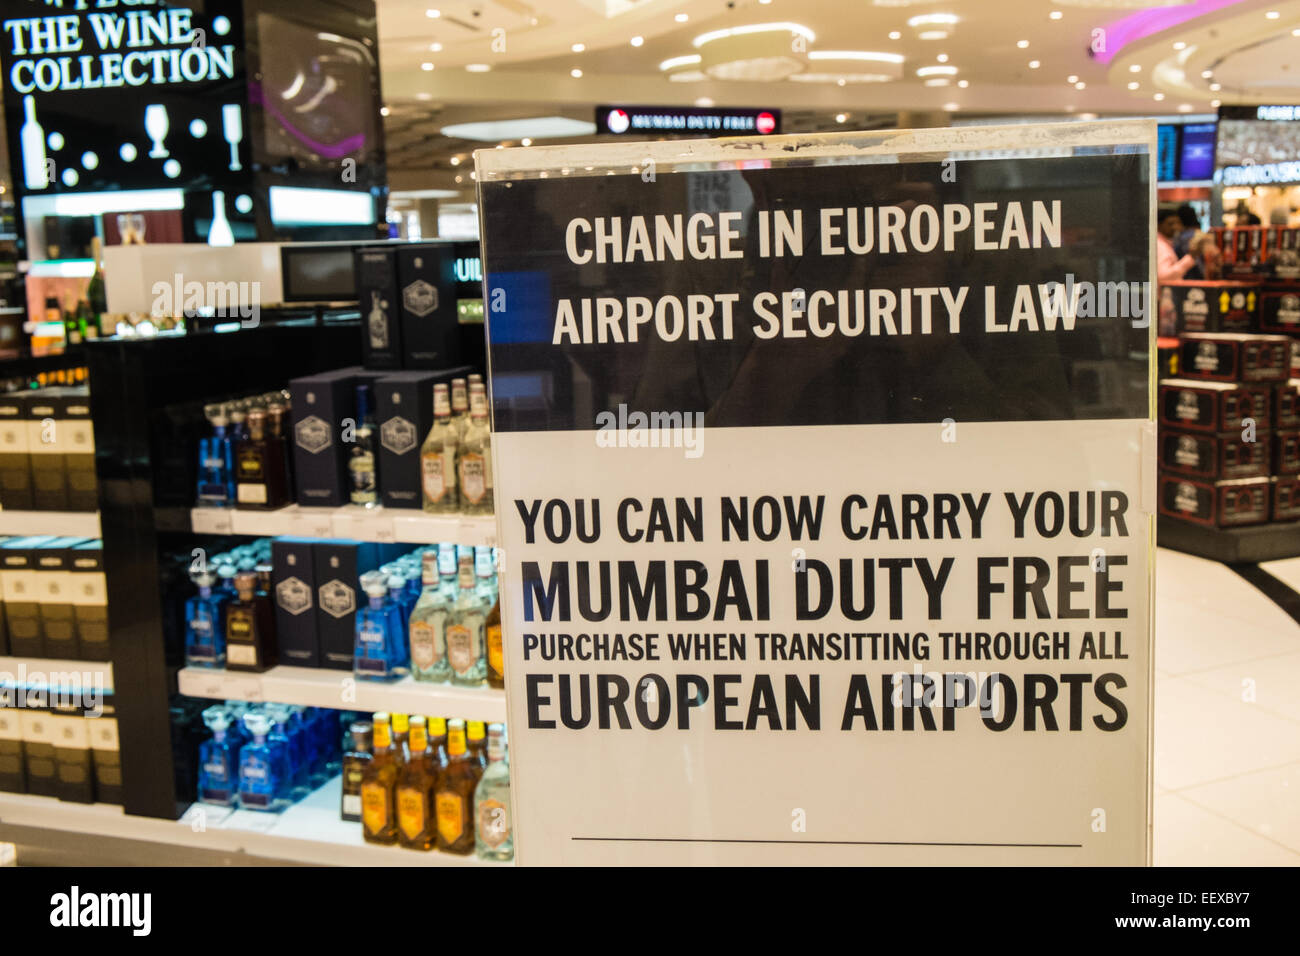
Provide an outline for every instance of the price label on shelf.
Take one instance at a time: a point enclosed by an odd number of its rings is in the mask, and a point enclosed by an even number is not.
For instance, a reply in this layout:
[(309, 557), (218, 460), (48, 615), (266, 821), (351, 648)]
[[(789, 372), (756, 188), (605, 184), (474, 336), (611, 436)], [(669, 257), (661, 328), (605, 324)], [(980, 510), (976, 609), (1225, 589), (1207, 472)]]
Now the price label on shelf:
[(233, 516), (231, 510), (219, 508), (196, 508), (191, 511), (192, 517), (191, 521), (193, 532), (203, 534), (231, 534), (233, 530)]
[(318, 511), (306, 510), (297, 512), (290, 517), (289, 526), (289, 533), (295, 537), (328, 538), (333, 536), (332, 511), (322, 509)]
[(391, 520), (377, 521), (370, 529), (373, 535), (373, 540), (383, 543), (391, 543), (396, 541), (397, 537), (394, 525)]

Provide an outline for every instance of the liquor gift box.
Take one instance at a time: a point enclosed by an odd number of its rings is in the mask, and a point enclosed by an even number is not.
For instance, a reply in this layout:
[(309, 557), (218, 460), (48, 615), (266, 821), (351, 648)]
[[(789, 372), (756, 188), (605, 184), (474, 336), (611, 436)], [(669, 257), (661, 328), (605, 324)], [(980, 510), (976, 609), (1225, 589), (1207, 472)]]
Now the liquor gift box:
[(1253, 419), (1257, 432), (1270, 428), (1272, 393), (1268, 385), (1250, 385), (1180, 379), (1167, 379), (1159, 383), (1159, 417), (1161, 424), (1187, 430), (1216, 433), (1242, 429), (1244, 419)]
[(369, 369), (399, 369), (402, 363), (402, 327), (397, 269), (396, 248), (389, 246), (363, 246), (355, 250), (355, 268), (361, 320), (363, 365)]
[(105, 692), (99, 715), (87, 715), (87, 720), (93, 764), (96, 802), (121, 805), (123, 801), (119, 734), (113, 693)]
[(1273, 473), (1280, 475), (1300, 473), (1300, 430), (1276, 431), (1274, 438), (1274, 450)]
[(93, 428), (91, 418), (89, 387), (83, 386), (49, 390), (61, 399), (63, 415), (55, 443), (63, 457), (67, 492), (67, 509), (73, 511), (94, 511), (98, 509), (98, 495), (95, 462)]
[(64, 399), (48, 390), (31, 393), (27, 406), (28, 445), (31, 456), (32, 486), (32, 507), (36, 510), (68, 510), (68, 495), (66, 462), (60, 439), (64, 424)]
[(51, 718), (56, 770), (55, 785), (56, 797), (67, 802), (93, 803), (95, 797), (92, 753), (90, 743), (89, 724), (79, 705), (68, 703), (52, 707)]
[(1270, 472), (1271, 437), (1269, 433), (1256, 433), (1254, 441), (1245, 441), (1240, 431), (1217, 435), (1164, 429), (1159, 432), (1161, 470), (1204, 479), (1213, 480), (1267, 476)]
[(1261, 292), (1258, 330), (1265, 333), (1288, 334), (1300, 334), (1300, 286), (1292, 285), (1273, 287), (1265, 286)]
[(19, 709), (17, 695), (22, 692), (17, 688), (10, 686), (0, 689), (0, 791), (20, 793), (26, 792), (25, 755), (21, 719), (23, 711)]
[(51, 713), (45, 709), (28, 707), (19, 712), (23, 741), (27, 792), (42, 796), (57, 796), (57, 775), (55, 745), (55, 732)]
[(10, 510), (29, 510), (33, 508), (32, 499), (31, 458), (29, 447), (29, 433), (27, 423), (27, 394), (20, 392), (13, 392), (0, 395), (0, 507)]
[(1171, 475), (1162, 475), (1159, 479), (1159, 505), (1160, 513), (1210, 527), (1230, 527), (1263, 523), (1269, 520), (1270, 478), (1235, 479), (1211, 482)]
[(443, 369), (458, 364), (460, 357), (460, 340), (455, 275), (455, 249), (452, 243), (433, 245), (402, 245), (397, 248), (397, 271), (400, 293), (402, 364), (407, 369)]
[(312, 548), (317, 601), (316, 617), (320, 648), (320, 666), (352, 671), (355, 645), (355, 624), (358, 602), (364, 599), (359, 590), (360, 575), (379, 566), (381, 558), (379, 545), (372, 542), (338, 541), (315, 541)]
[(103, 562), (103, 548), (101, 539), (92, 539), (72, 547), (69, 558), (72, 586), (72, 600), (80, 655), (83, 660), (98, 661), (110, 661), (106, 579)]
[(410, 371), (394, 373), (378, 380), (374, 387), (379, 427), (380, 487), (382, 505), (387, 508), (421, 509), (423, 504), (421, 481), (420, 448), (433, 423), (432, 392), (435, 383), (448, 382), (455, 377), (468, 375), (471, 370), (468, 366), (437, 371)]
[(1274, 409), (1273, 424), (1277, 429), (1300, 428), (1300, 379), (1293, 378), (1274, 386)]
[(360, 368), (347, 368), (296, 379), (290, 381), (293, 422), (292, 431), (296, 501), (301, 507), (339, 507), (348, 502), (347, 463), (346, 449), (340, 438), (341, 421), (355, 414), (354, 384)]
[(276, 614), (277, 637), (281, 664), (314, 667), (320, 666), (320, 647), (315, 595), (316, 589), (312, 539), (281, 537), (272, 541), (272, 585)]
[(35, 552), (39, 545), (50, 540), (52, 536), (13, 537), (0, 544), (0, 588), (3, 592), (10, 651), (16, 657), (44, 657), (43, 626), (40, 610), (39, 578), (35, 565)]
[(1181, 372), (1182, 376), (1228, 382), (1268, 382), (1283, 381), (1289, 378), (1291, 341), (1285, 336), (1228, 333), (1190, 333), (1182, 336)]
[(1274, 522), (1283, 522), (1300, 520), (1300, 475), (1284, 475), (1271, 477), (1271, 517)]
[(81, 654), (74, 608), (73, 579), (71, 568), (72, 549), (86, 540), (81, 538), (58, 537), (44, 542), (34, 550), (33, 555), (43, 639), (44, 657), (55, 659), (79, 659)]
[(1206, 280), (1179, 280), (1163, 284), (1161, 289), (1167, 288), (1171, 291), (1178, 332), (1248, 332), (1255, 329), (1260, 305), (1260, 294), (1257, 286), (1249, 282)]

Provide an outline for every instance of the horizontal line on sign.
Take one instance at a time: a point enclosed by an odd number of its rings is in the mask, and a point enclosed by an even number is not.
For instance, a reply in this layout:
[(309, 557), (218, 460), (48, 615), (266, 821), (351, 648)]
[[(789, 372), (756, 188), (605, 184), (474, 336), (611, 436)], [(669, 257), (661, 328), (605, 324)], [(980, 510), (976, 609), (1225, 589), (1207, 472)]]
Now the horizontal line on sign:
[(689, 843), (829, 845), (868, 846), (925, 846), (950, 847), (1054, 848), (1082, 848), (1082, 844), (967, 842), (885, 841), (823, 840), (771, 839), (673, 838), (631, 837), (585, 837), (573, 836), (570, 840), (582, 842), (644, 842)]

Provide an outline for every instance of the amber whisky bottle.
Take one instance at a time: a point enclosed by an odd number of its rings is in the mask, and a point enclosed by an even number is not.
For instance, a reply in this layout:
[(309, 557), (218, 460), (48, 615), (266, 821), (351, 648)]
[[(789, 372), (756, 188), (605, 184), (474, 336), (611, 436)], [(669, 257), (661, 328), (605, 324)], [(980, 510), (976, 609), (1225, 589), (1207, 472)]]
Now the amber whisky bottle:
[(440, 851), (464, 855), (474, 852), (475, 836), (473, 821), (473, 807), (474, 793), (480, 774), (477, 762), (467, 750), (465, 720), (453, 719), (448, 722), (448, 763), (438, 778), (435, 789), (435, 811), (437, 823), (437, 846)]
[(425, 719), (419, 715), (410, 718), (408, 743), (409, 757), (399, 774), (396, 795), (399, 842), (403, 847), (425, 851), (433, 849), (436, 842), (436, 827), (433, 801), (437, 777), (428, 741)]
[(277, 664), (277, 648), (273, 607), (266, 591), (258, 588), (258, 573), (254, 571), (242, 571), (235, 575), (234, 582), (237, 597), (226, 608), (226, 667), (230, 670), (262, 672)]
[(363, 837), (368, 842), (390, 845), (397, 843), (398, 829), (395, 808), (395, 793), (399, 767), (392, 741), (388, 714), (381, 712), (373, 716), (373, 755), (363, 772), (361, 787), (361, 806)]

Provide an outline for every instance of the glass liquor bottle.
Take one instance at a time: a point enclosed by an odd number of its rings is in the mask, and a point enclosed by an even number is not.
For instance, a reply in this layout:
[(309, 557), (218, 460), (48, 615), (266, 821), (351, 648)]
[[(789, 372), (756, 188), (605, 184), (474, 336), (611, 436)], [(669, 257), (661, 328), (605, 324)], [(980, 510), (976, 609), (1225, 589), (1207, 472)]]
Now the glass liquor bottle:
[(484, 646), (485, 621), (488, 608), (484, 607), (476, 587), (471, 554), (460, 557), (458, 596), (446, 620), (445, 637), (451, 684), (463, 686), (480, 686), (486, 681), (486, 664)]
[(434, 385), (434, 423), (421, 448), (421, 465), (423, 510), (432, 513), (455, 513), (459, 506), (456, 477), (457, 430), (452, 418), (446, 383)]
[(474, 792), (479, 778), (479, 768), (467, 751), (465, 722), (459, 718), (448, 722), (448, 758), (446, 766), (438, 777), (435, 789), (435, 811), (438, 835), (437, 846), (440, 851), (464, 855), (474, 852), (475, 843), (473, 813)]
[(407, 656), (406, 650), (409, 646), (409, 620), (418, 596), (413, 597), (407, 586), (407, 579), (400, 565), (392, 565), (385, 574), (389, 595), (389, 601), (396, 609), (403, 647), (403, 657)]
[(442, 588), (447, 595), (450, 603), (454, 602), (458, 586), (458, 550), (456, 544), (444, 542), (438, 545), (438, 565)]
[(199, 476), (197, 491), (197, 498), (199, 506), (230, 506), (235, 499), (234, 475), (232, 445), (227, 433), (229, 421), (225, 406), (209, 405), (205, 407), (205, 414), (212, 426), (213, 434), (199, 441)]
[(470, 754), (477, 762), (481, 771), (487, 767), (488, 761), (488, 744), (486, 736), (486, 723), (479, 721), (468, 721), (466, 726), (467, 730), (467, 748)]
[(392, 743), (388, 713), (375, 713), (373, 720), (373, 754), (363, 771), (361, 787), (361, 808), (364, 839), (369, 842), (391, 845), (397, 842), (397, 824), (395, 810), (395, 791), (399, 765)]
[(289, 489), (284, 442), (270, 433), (267, 412), (261, 408), (249, 411), (247, 422), (249, 437), (236, 443), (235, 455), (236, 467), (236, 507), (258, 509), (276, 509), (284, 506), (289, 501)]
[(244, 715), (243, 721), (252, 739), (240, 750), (239, 777), (239, 801), (243, 808), (255, 810), (274, 811), (282, 808), (283, 783), (279, 777), (281, 760), (267, 740), (274, 724), (271, 716), (263, 711), (250, 711)]
[(485, 392), (479, 387), (470, 392), (470, 418), (459, 444), (457, 452), (457, 477), (459, 488), (460, 511), (466, 514), (492, 514), (494, 509), (490, 435)]
[(281, 807), (287, 806), (301, 794), (296, 782), (299, 767), (296, 742), (291, 737), (289, 706), (281, 704), (269, 704), (264, 706), (263, 711), (272, 723), (266, 739), (270, 747), (279, 785), (276, 796)]
[(451, 405), (452, 423), (456, 431), (458, 441), (463, 435), (469, 420), (470, 401), (466, 378), (453, 378), (451, 385)]
[(437, 777), (432, 755), (429, 749), (425, 718), (415, 715), (410, 719), (409, 758), (399, 774), (396, 796), (399, 842), (403, 847), (426, 851), (434, 848), (437, 831), (433, 809), (433, 798)]
[(191, 666), (224, 668), (226, 662), (226, 606), (228, 599), (225, 594), (212, 592), (217, 576), (210, 571), (195, 572), (191, 577), (198, 589), (198, 594), (187, 601), (185, 606), (186, 628), (186, 665)]
[(256, 571), (239, 571), (233, 579), (237, 597), (226, 608), (226, 669), (259, 672), (265, 671), (277, 663), (277, 647), (275, 639), (273, 607), (266, 592), (258, 589), (258, 575)]
[(394, 750), (399, 764), (405, 764), (408, 758), (408, 746), (410, 731), (410, 715), (402, 713), (391, 713), (390, 722)]
[(367, 508), (375, 507), (378, 499), (377, 459), (374, 440), (375, 426), (373, 416), (370, 385), (362, 384), (356, 386), (356, 415), (353, 440), (350, 451), (349, 472), (351, 483), (350, 502)]
[(438, 574), (438, 554), (428, 550), (423, 556), (422, 578), (424, 586), (418, 601), (412, 611), (409, 624), (409, 639), (412, 677), (421, 682), (444, 682), (448, 680), (450, 671), (446, 653), (445, 628), (450, 602)]
[(342, 782), (341, 819), (353, 822), (360, 822), (362, 814), (361, 786), (365, 768), (372, 756), (372, 732), (371, 723), (364, 721), (356, 721), (351, 724), (347, 748), (342, 759)]
[(401, 632), (400, 618), (395, 605), (388, 598), (389, 590), (381, 575), (368, 575), (363, 582), (363, 588), (368, 598), (368, 606), (359, 609), (356, 614), (354, 660), (354, 673), (359, 677), (372, 680), (393, 681), (404, 675), (407, 670), (405, 647)]
[[(266, 707), (279, 726), (282, 739), (287, 747), (288, 769), (285, 775), (290, 798), (294, 800), (300, 799), (310, 793), (309, 780), (309, 750), (306, 729), (301, 717), (301, 708), (283, 704), (271, 704)], [(273, 730), (271, 739), (275, 739), (277, 735)]]
[(240, 762), (239, 758), (240, 742), (238, 737), (228, 733), (231, 725), (231, 717), (224, 707), (218, 705), (204, 709), (202, 716), (203, 722), (212, 732), (212, 737), (201, 744), (199, 756), (198, 800), (204, 803), (232, 807), (236, 805)]
[(494, 723), (489, 726), (487, 750), (489, 763), (475, 791), (476, 855), (480, 860), (507, 861), (513, 859), (513, 835), (511, 821), (510, 782), (508, 759), (503, 724)]
[(504, 689), (504, 652), (502, 634), (500, 604), (498, 596), (485, 620), (486, 666), (486, 680), (490, 687)]
[(447, 752), (447, 719), (439, 717), (426, 718), (426, 723), (430, 744), (430, 749), (436, 770), (440, 773), (445, 768), (448, 759)]

